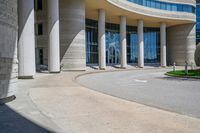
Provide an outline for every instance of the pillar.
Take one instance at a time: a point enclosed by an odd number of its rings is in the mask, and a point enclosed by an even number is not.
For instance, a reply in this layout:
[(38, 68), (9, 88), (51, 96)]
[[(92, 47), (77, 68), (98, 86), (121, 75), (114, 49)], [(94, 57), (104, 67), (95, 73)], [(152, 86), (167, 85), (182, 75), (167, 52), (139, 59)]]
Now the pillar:
[(17, 83), (18, 69), (17, 51), (18, 37), (18, 24), (17, 20), (18, 16), (17, 11), (17, 0), (6, 0), (2, 1), (2, 0), (0, 2), (0, 51), (0, 104), (2, 104), (10, 101), (14, 99), (14, 96), (16, 93), (18, 85)]
[(101, 69), (105, 69), (106, 67), (106, 48), (105, 33), (105, 10), (101, 9), (99, 10), (99, 14), (98, 29), (98, 36), (99, 52), (99, 68)]
[(86, 4), (85, 0), (59, 0), (60, 5), (59, 6), (59, 11), (60, 17), (59, 15), (60, 21), (60, 33), (62, 33), (62, 35), (60, 35), (60, 52), (62, 71), (85, 71), (86, 69), (86, 46), (85, 21), (86, 23), (85, 18), (86, 18), (85, 13), (85, 8)]
[(48, 56), (48, 64), (49, 72), (51, 73), (55, 73), (60, 72), (60, 48), (59, 25), (59, 0), (48, 0), (48, 31), (49, 39)]
[(143, 20), (139, 20), (138, 23), (138, 46), (139, 44), (138, 49), (138, 67), (139, 67), (143, 68), (144, 66), (144, 42), (143, 31), (143, 27), (144, 23), (143, 25)]
[(120, 41), (121, 55), (121, 68), (126, 68), (127, 66), (127, 47), (126, 32), (126, 18), (125, 16), (121, 16), (120, 19)]
[(18, 3), (18, 9), (19, 15), (18, 13), (19, 33), (19, 41), (18, 48), (19, 70), (19, 78), (33, 78), (33, 77), (35, 73), (35, 41), (34, 22), (34, 0), (19, 0)]
[(165, 23), (161, 23), (160, 29), (160, 33), (161, 43), (160, 47), (161, 55), (160, 53), (161, 57), (160, 56), (161, 59), (161, 65), (162, 67), (166, 67), (167, 66), (166, 57), (166, 24)]

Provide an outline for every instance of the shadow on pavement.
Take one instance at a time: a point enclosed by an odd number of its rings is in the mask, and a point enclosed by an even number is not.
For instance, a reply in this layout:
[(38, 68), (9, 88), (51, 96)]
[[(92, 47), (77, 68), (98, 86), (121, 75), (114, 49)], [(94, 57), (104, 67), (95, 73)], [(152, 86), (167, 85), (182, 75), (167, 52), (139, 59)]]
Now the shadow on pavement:
[(167, 76), (165, 77), (158, 77), (158, 79), (168, 80), (172, 80), (175, 81), (173, 80), (178, 81), (200, 81), (200, 79), (188, 78), (174, 77)]
[(14, 111), (6, 105), (0, 105), (0, 132), (3, 133), (53, 133), (53, 131), (51, 131), (48, 129), (46, 129), (35, 123), (31, 121)]

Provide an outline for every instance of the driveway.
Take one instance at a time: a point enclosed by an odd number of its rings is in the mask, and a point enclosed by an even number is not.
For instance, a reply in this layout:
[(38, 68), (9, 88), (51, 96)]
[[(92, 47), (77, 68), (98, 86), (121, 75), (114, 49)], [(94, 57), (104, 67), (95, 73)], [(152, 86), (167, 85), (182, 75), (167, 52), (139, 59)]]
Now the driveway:
[(140, 70), (126, 71), (116, 72), (98, 73), (85, 75), (76, 79), (80, 84), (93, 90), (97, 91), (114, 96), (139, 103), (166, 110), (182, 114), (198, 118), (200, 118), (200, 79), (194, 79), (176, 78), (165, 76), (164, 73), (169, 70), (165, 69), (151, 69), (147, 70)]

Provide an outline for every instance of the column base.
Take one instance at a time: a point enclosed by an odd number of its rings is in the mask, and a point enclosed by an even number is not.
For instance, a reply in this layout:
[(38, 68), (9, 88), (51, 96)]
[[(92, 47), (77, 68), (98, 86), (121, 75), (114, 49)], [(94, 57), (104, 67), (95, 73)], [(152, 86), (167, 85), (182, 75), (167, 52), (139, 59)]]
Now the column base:
[(136, 66), (139, 68), (143, 69), (145, 67), (143, 66)]
[(32, 76), (18, 76), (18, 79), (34, 79), (34, 77)]
[(16, 97), (17, 96), (13, 95), (5, 98), (0, 99), (0, 105), (2, 105), (6, 103), (10, 102), (16, 99)]
[(99, 70), (106, 70), (106, 68), (99, 68)]

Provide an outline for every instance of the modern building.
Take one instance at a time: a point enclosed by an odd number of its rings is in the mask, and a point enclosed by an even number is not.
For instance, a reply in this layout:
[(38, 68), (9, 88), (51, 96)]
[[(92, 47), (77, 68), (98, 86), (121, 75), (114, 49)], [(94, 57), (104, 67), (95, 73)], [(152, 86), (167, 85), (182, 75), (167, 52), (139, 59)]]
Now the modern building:
[(37, 67), (41, 65), (48, 65), (48, 69), (50, 73), (55, 73), (60, 72), (61, 67), (63, 71), (68, 70), (85, 70), (87, 65), (98, 65), (100, 69), (105, 69), (109, 65), (119, 65), (123, 68), (127, 68), (127, 64), (132, 64), (142, 68), (146, 65), (151, 64), (158, 64), (163, 67), (173, 64), (175, 61), (177, 65), (184, 65), (185, 61), (190, 62), (194, 62), (194, 55), (196, 40), (196, 16), (195, 12), (196, 8), (196, 0), (11, 0), (0, 0), (0, 81), (0, 99), (7, 97), (12, 95), (16, 87), (17, 77), (22, 78), (33, 78)]
[(195, 1), (197, 2), (196, 9), (196, 19), (197, 17), (196, 22), (196, 40), (197, 44), (200, 43), (200, 0)]

